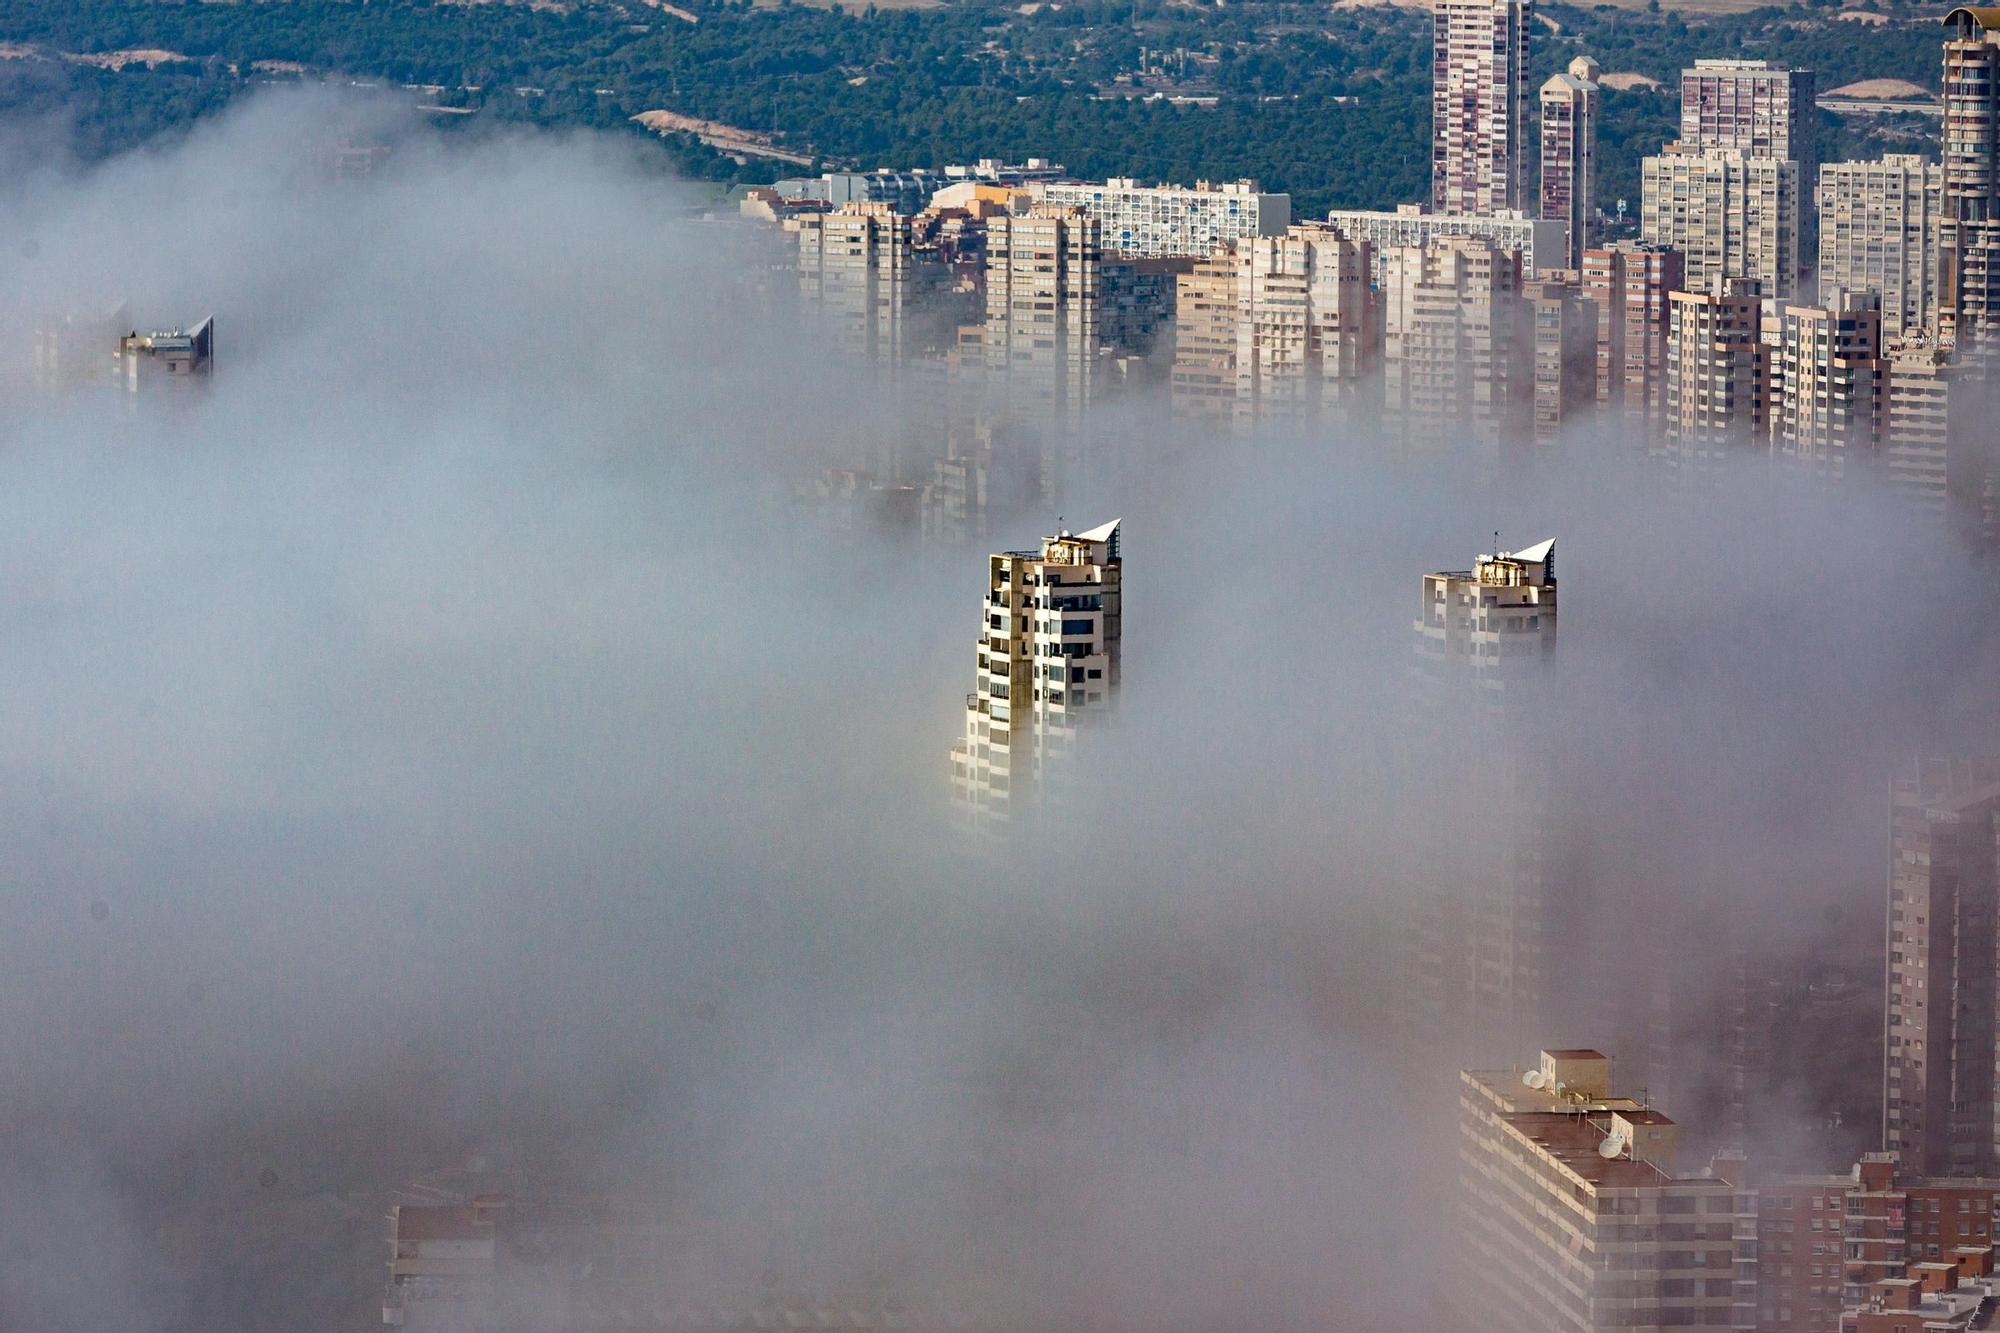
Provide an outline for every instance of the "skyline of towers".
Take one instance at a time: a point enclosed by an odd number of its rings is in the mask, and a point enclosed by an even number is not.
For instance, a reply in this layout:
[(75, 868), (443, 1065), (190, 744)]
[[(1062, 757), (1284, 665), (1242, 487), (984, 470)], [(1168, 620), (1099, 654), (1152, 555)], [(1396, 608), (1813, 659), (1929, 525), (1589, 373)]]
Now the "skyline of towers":
[(1062, 532), (1044, 539), (1038, 549), (1000, 552), (990, 555), (981, 631), (975, 650), (975, 689), (966, 697), (963, 735), (950, 748), (954, 795), (969, 815), (998, 823), (1043, 804), (1076, 749), (1081, 727), (1110, 708), (1120, 682), (1122, 655), (1122, 560), (1118, 519), (1081, 533)]
[(1486, 214), (1527, 208), (1525, 179), (1526, 135), (1530, 95), (1527, 83), (1532, 0), (1432, 0), (1432, 211), (1443, 214)]
[(1584, 252), (1596, 243), (1596, 142), (1601, 92), (1598, 84), (1599, 66), (1593, 58), (1579, 57), (1543, 84), (1540, 90), (1540, 217), (1564, 222), (1567, 230), (1567, 269), (1580, 269)]

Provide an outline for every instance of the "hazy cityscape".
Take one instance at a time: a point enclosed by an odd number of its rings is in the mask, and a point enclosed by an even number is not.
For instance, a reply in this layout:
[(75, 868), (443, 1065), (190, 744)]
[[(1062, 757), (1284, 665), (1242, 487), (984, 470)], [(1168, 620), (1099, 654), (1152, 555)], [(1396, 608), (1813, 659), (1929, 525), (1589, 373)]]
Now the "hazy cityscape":
[(255, 6), (24, 0), (0, 10), (0, 303), (16, 332), (0, 371), (0, 638), (10, 927), (0, 945), (0, 1329), (719, 1333), (759, 1330), (1414, 1330), (1924, 1333), (2000, 1325), (2000, 8), (1587, 9), (1519, 0), (1039, 6), (266, 0)]

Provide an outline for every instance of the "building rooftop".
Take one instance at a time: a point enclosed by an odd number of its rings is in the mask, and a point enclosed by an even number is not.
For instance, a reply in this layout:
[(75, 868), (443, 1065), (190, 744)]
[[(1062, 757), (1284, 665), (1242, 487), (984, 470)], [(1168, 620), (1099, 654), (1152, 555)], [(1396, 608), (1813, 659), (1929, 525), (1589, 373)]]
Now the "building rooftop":
[(1609, 1113), (1605, 1112), (1551, 1110), (1514, 1112), (1501, 1115), (1502, 1122), (1557, 1160), (1568, 1173), (1597, 1189), (1644, 1188), (1670, 1183), (1674, 1178), (1650, 1163), (1621, 1156), (1607, 1158), (1599, 1152), (1609, 1135)]

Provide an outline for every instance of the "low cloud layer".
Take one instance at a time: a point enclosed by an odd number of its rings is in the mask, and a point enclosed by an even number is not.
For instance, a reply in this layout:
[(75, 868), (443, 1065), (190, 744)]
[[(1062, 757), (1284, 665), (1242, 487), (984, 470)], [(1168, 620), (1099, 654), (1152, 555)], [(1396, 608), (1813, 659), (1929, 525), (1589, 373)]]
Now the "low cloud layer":
[[(640, 1194), (674, 1218), (672, 1285), (881, 1283), (955, 1294), (1017, 1327), (1432, 1327), (1430, 1295), (1381, 1277), (1453, 1168), (1386, 1044), (1400, 875), (1429, 811), (1389, 781), (1420, 575), (1507, 540), (1561, 539), (1566, 821), (1615, 911), (1722, 894), (1771, 958), (1793, 957), (1840, 911), (1873, 949), (1887, 779), (1918, 749), (1996, 747), (1993, 576), (1863, 486), (1829, 496), (1747, 469), (1730, 494), (1686, 491), (1587, 437), (1539, 457), (1393, 465), (1366, 433), (1209, 439), (1134, 403), (1101, 423), (1098, 478), (1064, 513), (1127, 520), (1126, 688), (1118, 727), (1099, 740), (1087, 820), (1001, 858), (951, 837), (944, 755), (970, 675), (983, 554), (829, 531), (791, 497), (802, 477), (867, 458), (883, 401), (794, 327), (772, 236), (698, 217), (702, 201), (623, 140), (443, 136), (386, 106), (302, 95), (263, 99), (171, 147), (82, 172), (39, 166), (0, 193), (0, 306), (16, 335), (0, 437), (0, 834), (11, 914), (0, 948), (0, 1122), (16, 1146), (0, 1180), (0, 1282), (0, 1323), (47, 1330), (366, 1327), (379, 1317), (381, 1211), (395, 1186), (469, 1160), (531, 1192)], [(204, 390), (32, 392), (21, 338), (47, 316), (123, 307), (143, 326), (217, 316), (219, 372)], [(327, 179), (315, 145), (379, 136), (396, 151), (368, 178)], [(1493, 1060), (1617, 1028), (1597, 1012)], [(1007, 544), (1032, 542), (1055, 515), (1015, 515)]]

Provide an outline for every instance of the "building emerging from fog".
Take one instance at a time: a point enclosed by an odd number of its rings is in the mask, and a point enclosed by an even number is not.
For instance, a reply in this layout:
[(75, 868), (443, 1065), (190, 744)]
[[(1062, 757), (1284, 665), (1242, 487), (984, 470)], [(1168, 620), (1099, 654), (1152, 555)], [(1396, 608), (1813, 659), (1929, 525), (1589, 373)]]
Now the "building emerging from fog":
[(177, 381), (208, 376), (212, 372), (214, 353), (214, 320), (210, 316), (184, 331), (178, 327), (147, 333), (132, 332), (120, 340), (116, 350), (121, 380), (128, 389), (137, 392), (148, 379), (160, 378)]
[(1681, 1175), (1676, 1162), (1678, 1131), (1673, 1121), (1641, 1100), (1610, 1092), (1610, 1060), (1595, 1050), (1544, 1050), (1535, 1069), (1461, 1073), (1462, 1222), (1471, 1281), (1465, 1327), (1488, 1333), (1586, 1333), (1665, 1328), (1724, 1332), (1756, 1329), (1757, 1254), (1754, 1242), (1739, 1247), (1736, 1237), (1755, 1235), (1755, 1195), (1739, 1190), (1740, 1164), (1719, 1162), (1705, 1175)]
[(966, 696), (964, 734), (950, 749), (954, 794), (971, 815), (1000, 821), (1046, 802), (1062, 786), (1062, 772), (1086, 727), (1111, 707), (1120, 679), (1122, 565), (1119, 520), (1077, 534), (1063, 532), (1043, 540), (1040, 548), (991, 555), (980, 635), (975, 646), (975, 690)]
[(1543, 1022), (1554, 998), (1560, 929), (1566, 917), (1548, 846), (1553, 789), (1546, 745), (1549, 668), (1558, 635), (1554, 539), (1518, 551), (1479, 555), (1471, 569), (1425, 574), (1415, 627), (1416, 657), (1407, 740), (1406, 806), (1426, 820), (1410, 863), (1410, 935), (1405, 997), (1413, 1047), (1448, 1053), (1458, 1068), (1520, 1046), (1521, 1035)]
[(1996, 1098), (1995, 1054), (2000, 1048), (2000, 1011), (1996, 1011), (1996, 915), (2000, 904), (2000, 759), (1920, 761), (1915, 776), (1892, 784), (1885, 1014), (1884, 1145), (1912, 1170), (1929, 1175), (2000, 1175), (2000, 1098)]

